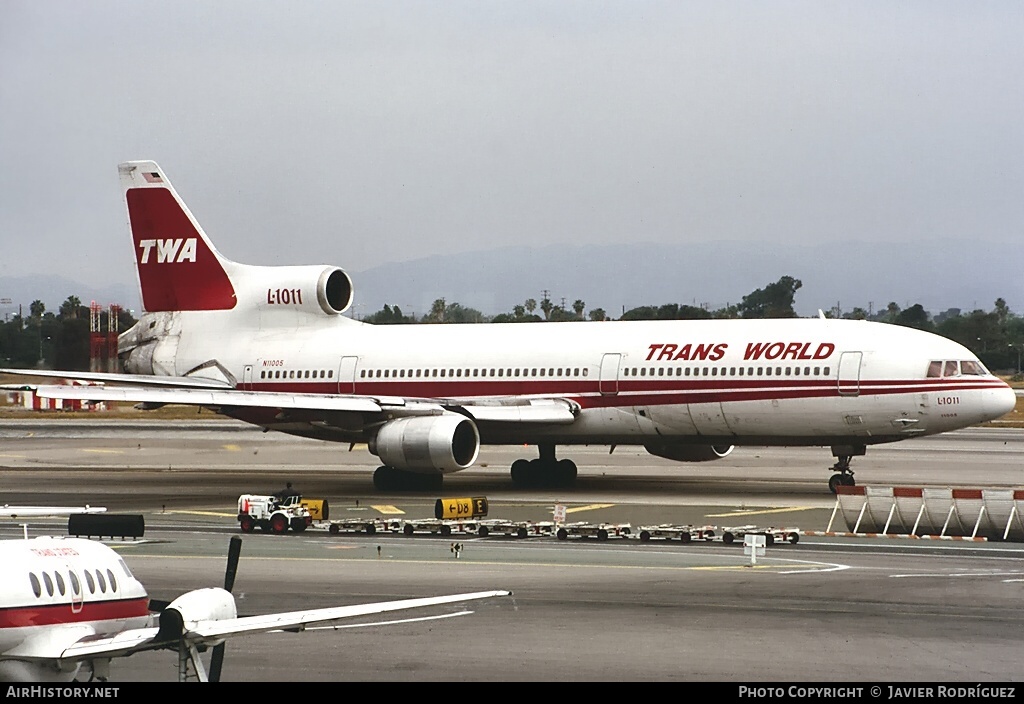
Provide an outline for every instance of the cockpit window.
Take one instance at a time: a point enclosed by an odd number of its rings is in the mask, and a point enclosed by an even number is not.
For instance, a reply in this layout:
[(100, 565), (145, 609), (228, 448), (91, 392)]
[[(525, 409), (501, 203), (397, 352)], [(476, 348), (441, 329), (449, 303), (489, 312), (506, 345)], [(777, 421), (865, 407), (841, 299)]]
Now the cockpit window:
[(979, 362), (968, 360), (964, 360), (960, 362), (961, 372), (964, 375), (985, 375), (986, 371), (983, 365)]
[(928, 368), (927, 377), (933, 378), (937, 378), (941, 376), (942, 362), (940, 361), (931, 361)]
[(946, 377), (959, 376), (959, 363), (956, 361), (946, 361), (944, 367), (943, 376)]
[(131, 572), (125, 562), (121, 559), (118, 560), (120, 566), (127, 577), (131, 579), (133, 576)]

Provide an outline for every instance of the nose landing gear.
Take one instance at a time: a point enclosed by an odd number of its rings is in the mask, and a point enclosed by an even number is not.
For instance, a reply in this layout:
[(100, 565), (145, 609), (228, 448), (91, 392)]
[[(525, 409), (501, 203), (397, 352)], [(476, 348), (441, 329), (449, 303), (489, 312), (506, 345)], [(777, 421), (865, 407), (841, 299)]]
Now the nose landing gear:
[(837, 458), (836, 463), (830, 468), (838, 472), (830, 477), (828, 484), (830, 491), (836, 495), (839, 486), (855, 486), (856, 483), (853, 476), (853, 472), (850, 468), (850, 463), (853, 456), (863, 456), (867, 450), (864, 446), (833, 446), (832, 449), (833, 456)]

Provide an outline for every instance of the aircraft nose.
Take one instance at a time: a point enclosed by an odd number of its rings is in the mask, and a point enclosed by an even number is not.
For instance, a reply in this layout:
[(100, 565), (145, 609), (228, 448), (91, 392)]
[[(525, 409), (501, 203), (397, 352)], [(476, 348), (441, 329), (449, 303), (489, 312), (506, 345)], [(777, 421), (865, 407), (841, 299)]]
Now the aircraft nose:
[(1000, 418), (1013, 411), (1016, 406), (1017, 398), (1016, 391), (1008, 386), (1003, 387), (1005, 388), (992, 390), (988, 395), (988, 401), (986, 405), (986, 410), (992, 419)]

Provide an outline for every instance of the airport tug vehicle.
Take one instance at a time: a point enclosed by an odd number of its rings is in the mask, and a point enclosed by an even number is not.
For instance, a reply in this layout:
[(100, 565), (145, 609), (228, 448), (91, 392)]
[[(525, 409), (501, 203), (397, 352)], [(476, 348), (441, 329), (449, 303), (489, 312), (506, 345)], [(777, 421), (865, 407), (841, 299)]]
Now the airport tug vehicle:
[(293, 532), (301, 533), (311, 526), (313, 521), (309, 508), (303, 505), (301, 496), (295, 494), (284, 496), (243, 494), (239, 496), (237, 520), (243, 533), (252, 533), (257, 527), (263, 531), (278, 534), (286, 533), (290, 528)]

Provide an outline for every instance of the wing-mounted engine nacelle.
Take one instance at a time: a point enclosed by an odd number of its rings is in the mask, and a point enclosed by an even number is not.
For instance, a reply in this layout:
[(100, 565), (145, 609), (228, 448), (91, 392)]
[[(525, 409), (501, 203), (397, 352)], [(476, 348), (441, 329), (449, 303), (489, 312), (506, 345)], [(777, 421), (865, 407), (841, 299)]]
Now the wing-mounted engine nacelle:
[(159, 631), (157, 641), (176, 642), (191, 625), (198, 621), (232, 619), (237, 617), (236, 603), (231, 593), (221, 588), (204, 588), (187, 592), (170, 603), (159, 615)]
[(684, 444), (663, 444), (661, 445), (645, 445), (645, 449), (652, 455), (680, 462), (702, 462), (720, 459), (730, 454), (735, 446), (692, 445)]
[(352, 304), (354, 288), (351, 278), (344, 270), (331, 266), (316, 265), (312, 266), (280, 266), (268, 267), (246, 266), (236, 277), (239, 290), (238, 295), (240, 301), (250, 300), (262, 311), (298, 311), (320, 315), (335, 316), (345, 312)]
[(383, 425), (369, 444), (370, 451), (381, 459), (384, 464), (399, 469), (423, 473), (452, 473), (469, 467), (476, 461), (480, 446), (479, 433), (474, 423), (467, 417), (452, 412), (439, 415), (402, 418), (390, 421)]

